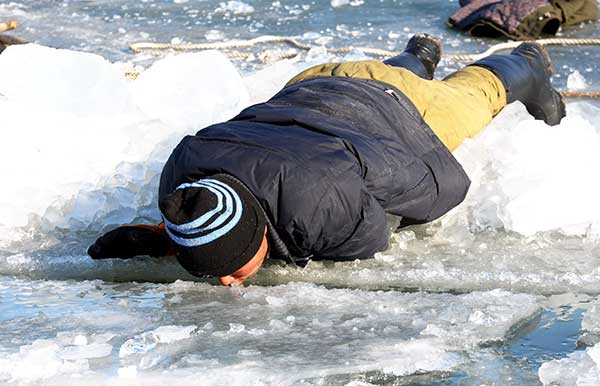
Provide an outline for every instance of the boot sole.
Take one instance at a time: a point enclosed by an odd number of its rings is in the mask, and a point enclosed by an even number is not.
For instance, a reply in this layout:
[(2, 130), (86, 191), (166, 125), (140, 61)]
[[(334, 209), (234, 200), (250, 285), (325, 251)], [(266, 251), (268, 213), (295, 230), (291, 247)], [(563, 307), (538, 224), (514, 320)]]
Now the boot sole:
[[(545, 123), (551, 126), (554, 126), (559, 124), (562, 118), (566, 116), (566, 105), (561, 94), (556, 91), (550, 84), (552, 91), (552, 96), (553, 102), (557, 109), (556, 114), (552, 114), (550, 117), (545, 114), (545, 109), (536, 104), (531, 104), (527, 108), (528, 112), (534, 116), (543, 116)], [(550, 56), (548, 50), (541, 44), (534, 42), (527, 42), (524, 43), (539, 53), (540, 57), (542, 58), (544, 69), (549, 79), (553, 73), (553, 68)], [(514, 50), (517, 51), (522, 45)]]
[(552, 114), (552, 116), (545, 115), (545, 110), (537, 104), (531, 103), (525, 106), (528, 112), (535, 117), (543, 116), (543, 119), (545, 123), (551, 126), (557, 125), (561, 122), (562, 118), (566, 116), (566, 107), (563, 96), (556, 91), (552, 89), (552, 96), (554, 105), (557, 107), (556, 114)]
[[(425, 33), (419, 33), (414, 36), (415, 38), (420, 39), (424, 39), (434, 43), (438, 51), (440, 60), (441, 60), (442, 52), (442, 46), (440, 40), (433, 36)], [(436, 62), (436, 66), (439, 62), (439, 59), (437, 64)]]
[[(544, 114), (545, 118), (544, 121), (548, 124), (552, 126), (558, 125), (562, 119), (562, 118), (566, 116), (566, 105), (563, 96), (553, 88), (552, 89), (554, 103), (558, 106), (557, 116), (552, 119)], [(548, 51), (545, 46), (538, 43), (534, 43), (536, 47), (538, 47), (544, 62), (545, 70), (549, 78), (553, 73), (553, 68), (550, 56)]]

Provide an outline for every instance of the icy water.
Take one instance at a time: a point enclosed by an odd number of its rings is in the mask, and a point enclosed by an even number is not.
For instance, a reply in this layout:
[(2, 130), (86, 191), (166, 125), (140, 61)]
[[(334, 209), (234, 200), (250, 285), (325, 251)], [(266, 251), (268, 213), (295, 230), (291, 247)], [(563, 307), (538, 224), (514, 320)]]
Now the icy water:
[[(207, 125), (230, 118), (246, 106), (267, 99), (298, 71), (317, 62), (366, 58), (359, 50), (336, 58), (319, 47), (357, 46), (401, 50), (408, 36), (423, 31), (440, 35), (446, 53), (475, 53), (497, 42), (469, 37), (444, 28), (447, 16), (457, 8), (457, 1), (255, 1), (70, 1), (9, 2), (0, 4), (0, 20), (17, 19), (22, 25), (15, 34), (38, 44), (8, 48), (0, 57), (0, 110), (3, 139), (0, 143), (0, 174), (5, 182), (0, 197), (0, 384), (47, 385), (160, 385), (180, 383), (199, 385), (600, 385), (600, 103), (592, 100), (568, 100), (568, 117), (553, 129), (531, 119), (520, 104), (509, 105), (483, 133), (454, 152), (474, 182), (464, 203), (435, 223), (394, 234), (390, 249), (365, 262), (313, 263), (303, 270), (272, 261), (244, 288), (226, 288), (194, 280), (171, 259), (93, 262), (85, 256), (86, 247), (103, 231), (127, 222), (157, 222), (156, 193), (161, 165), (181, 137)], [(248, 60), (230, 60), (215, 51), (163, 57), (132, 53), (127, 46), (135, 42), (213, 42), (256, 37), (265, 34), (293, 36), (316, 48), (294, 59), (265, 64), (259, 57), (264, 49), (286, 51), (289, 46), (270, 44), (242, 50), (256, 55)], [(557, 47), (550, 49), (555, 66), (554, 84), (561, 89), (600, 92), (600, 47)], [(600, 24), (586, 24), (560, 32), (563, 37), (600, 37)], [(459, 68), (461, 64), (443, 60), (437, 74), (438, 79)], [(126, 80), (122, 73), (134, 67), (142, 73), (136, 81)]]

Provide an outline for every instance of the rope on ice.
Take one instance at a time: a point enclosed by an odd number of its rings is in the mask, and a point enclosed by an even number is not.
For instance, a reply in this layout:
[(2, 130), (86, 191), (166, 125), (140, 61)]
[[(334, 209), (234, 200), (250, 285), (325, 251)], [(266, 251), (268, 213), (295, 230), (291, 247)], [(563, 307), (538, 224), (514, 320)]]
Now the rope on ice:
[[(225, 42), (206, 43), (176, 44), (144, 42), (130, 44), (130, 48), (137, 53), (150, 51), (153, 55), (158, 55), (165, 50), (183, 51), (204, 50), (214, 49), (219, 50), (228, 50), (251, 47), (265, 43), (285, 43), (304, 51), (310, 50), (313, 46), (303, 43), (292, 37), (282, 36), (264, 35), (253, 39), (245, 40), (236, 40)], [(475, 61), (490, 55), (496, 52), (517, 47), (522, 42), (517, 41), (497, 44), (478, 54), (462, 54), (444, 55), (446, 59), (460, 62), (467, 61)], [(549, 38), (534, 40), (542, 45), (551, 46), (567, 46), (600, 45), (600, 39), (594, 38)], [(327, 51), (333, 54), (345, 54), (357, 49), (367, 55), (382, 57), (394, 57), (402, 52), (368, 47), (341, 47), (339, 48), (326, 48)], [(269, 60), (288, 59), (298, 55), (298, 51), (290, 51), (278, 52), (266, 50), (259, 56)], [(254, 54), (236, 51), (230, 51), (225, 54), (232, 59), (245, 59), (254, 56)]]
[[(160, 56), (165, 50), (184, 51), (207, 50), (228, 50), (251, 47), (265, 43), (286, 43), (298, 49), (307, 51), (314, 47), (303, 43), (292, 37), (282, 36), (264, 35), (248, 40), (235, 40), (226, 42), (178, 44), (143, 42), (130, 44), (131, 49), (136, 53), (145, 52)], [(460, 54), (444, 55), (446, 59), (459, 62), (465, 62), (476, 61), (500, 51), (516, 48), (523, 41), (512, 41), (496, 44), (480, 54)], [(600, 39), (594, 38), (547, 38), (534, 41), (546, 46), (600, 46)], [(334, 54), (345, 54), (357, 49), (367, 55), (381, 57), (394, 57), (402, 52), (368, 47), (350, 47), (330, 48), (324, 47), (328, 52)], [(299, 55), (299, 51), (275, 51), (267, 49), (257, 56), (264, 62), (270, 62), (283, 59), (290, 59)], [(562, 96), (570, 98), (600, 98), (600, 92), (579, 92), (561, 91)], [(253, 53), (234, 51), (223, 52), (229, 59), (246, 59), (256, 57)], [(139, 73), (130, 71), (125, 74), (128, 79), (136, 79)]]
[[(183, 44), (170, 44), (146, 42), (134, 43), (129, 46), (135, 53), (148, 52), (154, 55), (161, 55), (164, 50), (186, 51), (215, 49), (222, 50), (253, 47), (258, 44), (269, 43), (286, 43), (299, 49), (307, 51), (314, 47), (303, 43), (294, 38), (283, 36), (264, 35), (248, 40), (238, 40), (226, 42)], [(460, 61), (475, 61), (499, 51), (515, 48), (523, 42), (517, 41), (495, 44), (487, 50), (479, 54), (457, 54), (444, 56), (449, 60)], [(366, 47), (341, 47), (339, 48), (326, 48), (328, 52), (335, 54), (345, 54), (357, 49), (367, 55), (383, 57), (394, 57), (402, 52)], [(588, 45), (600, 45), (600, 39), (591, 38), (587, 39), (583, 38), (577, 39), (549, 38), (536, 40), (539, 44), (546, 45), (575, 46)], [(299, 53), (295, 51), (280, 52), (280, 51), (265, 50), (258, 57), (265, 62), (296, 57)], [(600, 98), (600, 92), (579, 92), (561, 91), (561, 95), (570, 98)], [(231, 51), (224, 54), (231, 59), (246, 59), (254, 57), (254, 53)], [(18, 25), (17, 21), (12, 20), (5, 22), (0, 22), (0, 33), (16, 29)], [(131, 81), (137, 79), (140, 73), (133, 69), (125, 71), (124, 76)]]
[(578, 92), (562, 91), (560, 92), (563, 97), (572, 98), (600, 98), (600, 92)]
[[(600, 46), (600, 39), (596, 38), (548, 38), (546, 39), (539, 39), (533, 41), (545, 46)], [(515, 48), (523, 42), (521, 41), (512, 41), (510, 42), (502, 43), (492, 46), (487, 50), (479, 54), (457, 54), (448, 56), (449, 59), (457, 61), (475, 61), (488, 56), (498, 51), (506, 50)]]

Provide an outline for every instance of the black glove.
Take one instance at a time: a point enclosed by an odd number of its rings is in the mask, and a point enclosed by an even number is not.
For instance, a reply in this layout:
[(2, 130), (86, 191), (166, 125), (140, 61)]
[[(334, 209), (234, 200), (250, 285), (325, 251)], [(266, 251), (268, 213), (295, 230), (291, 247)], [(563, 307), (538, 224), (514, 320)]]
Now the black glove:
[[(95, 243), (88, 248), (88, 255), (93, 259), (101, 259), (116, 258), (127, 259), (135, 256), (146, 255), (156, 257), (169, 255), (171, 245), (170, 240), (161, 228), (148, 226), (127, 225), (119, 227), (103, 235), (95, 241)], [(156, 228), (155, 230), (148, 228)]]

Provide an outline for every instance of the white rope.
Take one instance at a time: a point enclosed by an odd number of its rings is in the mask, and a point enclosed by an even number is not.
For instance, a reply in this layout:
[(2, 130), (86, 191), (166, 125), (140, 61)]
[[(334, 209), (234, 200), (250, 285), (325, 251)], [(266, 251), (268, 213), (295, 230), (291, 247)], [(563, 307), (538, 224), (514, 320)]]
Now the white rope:
[[(513, 49), (520, 45), (523, 41), (513, 41), (509, 42), (497, 44), (479, 54), (457, 54), (448, 56), (449, 59), (457, 61), (476, 61), (499, 51)], [(590, 38), (549, 38), (545, 39), (532, 40), (544, 46), (573, 46), (596, 45), (600, 45), (600, 39)]]
[[(295, 38), (283, 36), (264, 35), (250, 40), (236, 40), (224, 42), (183, 44), (154, 43), (148, 42), (133, 43), (129, 46), (136, 53), (149, 51), (153, 54), (159, 55), (165, 50), (183, 51), (206, 50), (212, 49), (221, 50), (230, 50), (242, 48), (247, 48), (266, 43), (286, 43), (300, 50), (310, 50), (313, 46), (301, 43)], [(465, 62), (478, 60), (499, 51), (515, 48), (523, 42), (516, 41), (497, 44), (478, 54), (455, 54), (443, 56), (449, 60)], [(394, 57), (402, 52), (368, 47), (351, 47), (325, 48), (331, 54), (345, 54), (357, 49), (367, 55), (382, 57)], [(534, 41), (547, 46), (556, 45), (565, 46), (600, 45), (600, 39), (583, 39), (549, 38)], [(257, 57), (265, 57), (272, 61), (280, 59), (288, 59), (297, 56), (300, 52), (292, 51), (265, 51)], [(245, 59), (256, 55), (249, 53), (235, 51), (229, 51), (225, 54), (232, 59)]]
[(297, 40), (291, 37), (267, 35), (265, 35), (248, 40), (234, 40), (225, 42), (203, 43), (181, 44), (156, 43), (148, 42), (133, 43), (129, 47), (135, 52), (140, 52), (148, 49), (153, 50), (164, 50), (171, 49), (177, 51), (204, 50), (214, 49), (217, 50), (221, 50), (237, 48), (245, 48), (252, 47), (258, 44), (267, 43), (287, 43), (300, 49), (307, 50), (313, 47), (301, 43)]
[[(183, 51), (206, 50), (214, 49), (219, 50), (227, 50), (252, 47), (264, 43), (285, 43), (302, 50), (310, 50), (313, 46), (301, 43), (293, 37), (265, 35), (249, 40), (235, 40), (226, 42), (181, 44), (170, 44), (145, 42), (130, 44), (131, 49), (136, 53), (143, 52), (150, 53), (154, 55), (162, 55), (165, 50)], [(223, 52), (226, 56), (232, 59), (243, 59), (258, 57), (264, 62), (269, 62), (297, 57), (300, 53), (296, 51), (276, 51), (268, 49), (257, 55), (248, 52), (230, 51)], [(460, 62), (467, 62), (476, 61), (500, 51), (516, 48), (523, 41), (512, 41), (496, 44), (480, 54), (455, 54), (443, 56), (447, 59)], [(567, 46), (600, 45), (600, 39), (590, 38), (580, 38), (576, 39), (568, 38), (550, 38), (534, 40), (545, 46)], [(338, 48), (326, 48), (327, 52), (334, 54), (344, 54), (358, 50), (367, 55), (382, 57), (391, 57), (399, 55), (402, 51), (391, 51), (383, 49), (364, 47), (342, 47)], [(594, 92), (576, 92), (562, 91), (561, 93), (564, 97), (575, 98), (600, 98), (600, 93)], [(124, 75), (129, 79), (135, 79), (140, 75), (135, 71), (129, 71)]]

